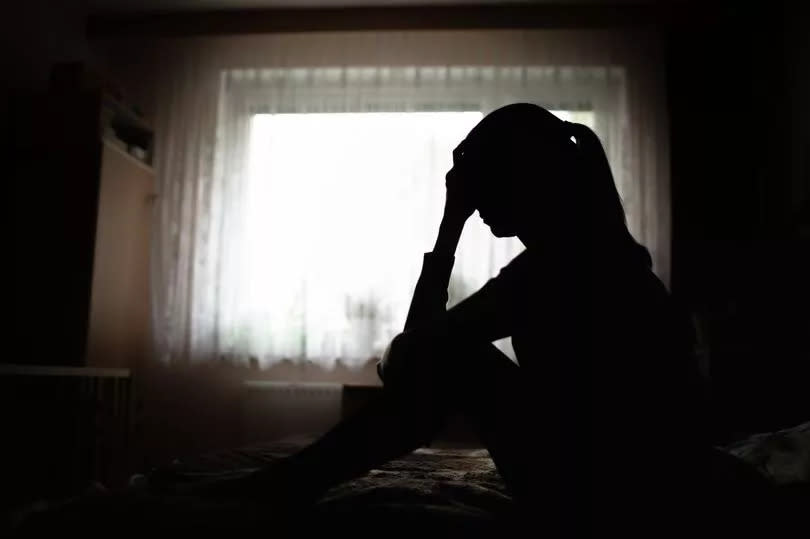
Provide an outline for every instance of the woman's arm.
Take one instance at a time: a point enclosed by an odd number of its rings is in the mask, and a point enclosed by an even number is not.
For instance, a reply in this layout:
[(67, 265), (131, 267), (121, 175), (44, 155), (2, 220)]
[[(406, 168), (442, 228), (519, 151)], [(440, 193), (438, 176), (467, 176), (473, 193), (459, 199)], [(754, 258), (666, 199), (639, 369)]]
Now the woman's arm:
[(391, 356), (408, 355), (404, 350), (412, 339), (420, 340), (444, 337), (454, 333), (467, 333), (462, 337), (468, 339), (474, 338), (490, 342), (509, 335), (509, 317), (503, 314), (503, 305), (499, 303), (499, 287), (494, 279), (477, 292), (447, 311), (448, 287), (453, 266), (455, 253), (464, 225), (475, 209), (467, 193), (462, 190), (457, 176), (452, 169), (447, 176), (447, 197), (443, 216), (433, 251), (424, 255), (423, 267), (414, 292), (403, 332), (393, 340), (383, 359), (378, 365), (378, 373), (382, 380)]
[(406, 333), (419, 333), (423, 335), (431, 335), (441, 338), (476, 340), (483, 342), (491, 342), (511, 335), (514, 324), (515, 310), (513, 298), (504, 289), (503, 279), (499, 276), (491, 280), (480, 289), (450, 309), (434, 313), (406, 328)]
[[(488, 343), (511, 335), (511, 329), (514, 324), (514, 317), (509, 304), (511, 298), (503, 293), (503, 274), (491, 280), (482, 288), (449, 310), (442, 309), (432, 314), (426, 312), (424, 318), (412, 321), (410, 315), (418, 311), (419, 305), (415, 296), (406, 330), (395, 337), (377, 367), (378, 374), (382, 380), (388, 380), (388, 375), (406, 363), (415, 354), (423, 354), (426, 346), (430, 349), (448, 342), (461, 342), (469, 344)], [(427, 274), (423, 271), (420, 283)], [(426, 266), (428, 262), (429, 253), (426, 257)]]
[(418, 325), (436, 317), (445, 312), (448, 295), (448, 285), (454, 262), (454, 254), (466, 219), (446, 211), (441, 223), (438, 236), (433, 251), (424, 255), (422, 270), (413, 295), (405, 325), (405, 330), (409, 330)]
[(406, 331), (433, 334), (451, 338), (472, 339), (490, 342), (510, 336), (515, 325), (533, 318), (539, 307), (536, 303), (539, 301), (536, 280), (541, 277), (537, 273), (536, 262), (530, 252), (523, 251), (480, 289), (450, 309), (427, 316)]
[(446, 198), (443, 216), (433, 251), (424, 255), (422, 272), (415, 289), (404, 329), (408, 330), (437, 317), (445, 312), (448, 295), (448, 287), (454, 261), (455, 252), (466, 221), (475, 210), (469, 195), (466, 191), (457, 172), (453, 168), (446, 174)]
[(453, 258), (457, 248), (459, 240), (468, 216), (450, 211), (445, 210), (439, 229), (438, 235), (432, 253)]

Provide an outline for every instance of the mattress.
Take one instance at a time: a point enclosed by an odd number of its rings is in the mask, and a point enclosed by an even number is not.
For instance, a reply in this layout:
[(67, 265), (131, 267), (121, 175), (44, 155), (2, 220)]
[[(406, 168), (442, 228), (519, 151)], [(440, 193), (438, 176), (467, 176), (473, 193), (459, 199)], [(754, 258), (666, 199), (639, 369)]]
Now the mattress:
[(155, 529), (205, 533), (214, 531), (247, 534), (272, 532), (275, 537), (298, 536), (325, 532), (366, 536), (417, 536), (426, 533), (450, 533), (473, 537), (490, 536), (506, 522), (513, 505), (487, 451), (483, 449), (450, 449), (422, 448), (370, 471), (362, 477), (344, 483), (327, 492), (315, 505), (304, 509), (294, 517), (278, 514), (273, 507), (236, 500), (155, 494), (149, 483), (175, 483), (233, 477), (246, 474), (298, 450), (309, 441), (301, 439), (264, 444), (179, 459), (148, 474), (133, 477), (132, 487), (125, 492), (87, 497), (59, 508), (51, 508), (45, 518), (35, 519), (39, 535), (78, 527), (83, 537), (107, 536), (110, 530), (123, 530), (132, 536), (152, 533)]
[[(168, 532), (237, 535), (259, 534), (275, 537), (338, 535), (404, 537), (450, 533), (467, 537), (503, 536), (506, 524), (513, 521), (513, 504), (486, 450), (423, 448), (372, 470), (363, 476), (333, 488), (315, 504), (295, 515), (279, 514), (278, 508), (257, 502), (157, 494), (151, 486), (243, 475), (293, 453), (310, 441), (301, 438), (182, 458), (132, 480), (132, 487), (122, 492), (83, 497), (47, 508), (42, 514), (27, 519), (23, 530), (33, 537), (69, 533), (81, 537), (107, 537), (111, 535), (135, 537)], [(809, 506), (810, 422), (784, 431), (757, 435), (722, 449), (722, 455), (734, 455), (771, 484), (780, 487), (774, 500), (781, 509), (779, 520), (791, 520)], [(533, 526), (538, 534), (543, 532), (543, 508), (538, 506)], [(732, 474), (738, 473), (736, 466), (729, 469)]]
[[(369, 471), (366, 475), (339, 485), (326, 493), (319, 503), (324, 506), (333, 505), (351, 505), (355, 508), (362, 505), (411, 504), (425, 506), (437, 511), (450, 510), (454, 513), (494, 517), (509, 507), (511, 499), (486, 449), (456, 449), (420, 448), (413, 452)], [(142, 478), (134, 478), (133, 483), (145, 483), (159, 477), (160, 481), (181, 482), (242, 475), (269, 464), (306, 446), (311, 441), (306, 439), (294, 439), (205, 454), (176, 460), (168, 466), (154, 471)]]

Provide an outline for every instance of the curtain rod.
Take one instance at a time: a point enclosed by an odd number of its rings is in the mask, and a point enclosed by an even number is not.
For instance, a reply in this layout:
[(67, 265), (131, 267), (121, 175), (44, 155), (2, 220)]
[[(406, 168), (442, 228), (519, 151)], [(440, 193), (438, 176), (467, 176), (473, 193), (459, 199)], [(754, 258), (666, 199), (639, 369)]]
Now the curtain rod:
[(89, 17), (87, 23), (87, 37), (102, 38), (139, 36), (174, 37), (212, 35), (286, 33), (330, 31), (494, 29), (525, 29), (610, 28), (648, 25), (661, 22), (671, 10), (648, 5), (605, 5), (502, 4), (488, 5), (315, 8), (286, 8), (189, 12), (161, 12), (138, 14), (96, 14)]

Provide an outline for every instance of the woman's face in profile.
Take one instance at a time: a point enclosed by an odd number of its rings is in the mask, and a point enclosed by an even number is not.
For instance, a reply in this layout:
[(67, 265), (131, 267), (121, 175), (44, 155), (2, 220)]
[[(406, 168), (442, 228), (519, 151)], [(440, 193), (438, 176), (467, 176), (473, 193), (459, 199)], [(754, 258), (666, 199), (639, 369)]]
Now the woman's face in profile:
[(467, 191), (475, 208), (483, 221), (490, 229), (495, 237), (511, 237), (517, 235), (517, 231), (514, 217), (516, 212), (511, 193), (511, 183), (513, 179), (509, 177), (510, 172), (509, 167), (499, 166), (496, 159), (486, 159), (480, 152), (476, 152), (463, 142), (453, 153), (454, 163), (453, 169), (458, 176), (460, 185)]

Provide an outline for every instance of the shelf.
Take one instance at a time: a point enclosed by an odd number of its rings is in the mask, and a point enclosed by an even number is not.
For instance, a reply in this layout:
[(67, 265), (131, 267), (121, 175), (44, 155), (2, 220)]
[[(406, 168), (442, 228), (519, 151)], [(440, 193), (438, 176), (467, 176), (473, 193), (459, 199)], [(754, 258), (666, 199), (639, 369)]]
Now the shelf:
[(152, 127), (146, 119), (140, 116), (136, 115), (134, 111), (107, 93), (103, 93), (103, 103), (112, 110), (114, 114), (124, 118), (126, 122), (144, 131), (151, 133), (154, 131)]
[(131, 162), (137, 166), (141, 168), (153, 176), (155, 173), (154, 168), (146, 163), (129, 154), (127, 151), (119, 147), (113, 142), (106, 138), (102, 138), (102, 141), (105, 146), (118, 153)]

